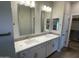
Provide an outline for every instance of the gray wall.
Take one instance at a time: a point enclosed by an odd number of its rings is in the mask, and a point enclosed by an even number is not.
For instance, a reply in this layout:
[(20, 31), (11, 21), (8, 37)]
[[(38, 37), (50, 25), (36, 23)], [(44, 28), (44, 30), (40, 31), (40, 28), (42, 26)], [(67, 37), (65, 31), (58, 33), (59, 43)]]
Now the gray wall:
[(0, 57), (14, 57), (15, 53), (14, 44), (13, 34), (13, 30), (12, 25), (13, 27), (12, 20), (11, 7), (11, 6), (10, 2), (1, 2), (0, 0), (0, 34), (2, 34), (10, 32), (12, 34), (10, 35), (0, 36)]

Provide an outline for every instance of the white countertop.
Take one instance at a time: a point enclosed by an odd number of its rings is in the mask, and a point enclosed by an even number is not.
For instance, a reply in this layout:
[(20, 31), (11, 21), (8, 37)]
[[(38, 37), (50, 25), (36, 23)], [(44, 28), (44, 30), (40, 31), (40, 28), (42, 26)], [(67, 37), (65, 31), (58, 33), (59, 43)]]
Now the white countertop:
[(45, 42), (56, 38), (60, 36), (59, 35), (49, 34), (45, 34), (47, 35), (43, 35), (35, 37), (32, 38), (19, 41), (16, 41), (15, 44), (15, 49), (16, 53), (17, 53), (24, 50), (32, 47)]

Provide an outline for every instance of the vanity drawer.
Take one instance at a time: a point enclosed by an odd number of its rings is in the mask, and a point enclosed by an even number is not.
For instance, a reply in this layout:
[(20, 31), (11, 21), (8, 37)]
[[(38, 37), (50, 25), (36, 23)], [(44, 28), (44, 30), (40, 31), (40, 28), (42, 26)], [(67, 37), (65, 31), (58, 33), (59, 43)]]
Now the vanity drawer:
[(31, 58), (30, 49), (26, 50), (23, 51), (18, 53), (18, 57), (23, 58)]

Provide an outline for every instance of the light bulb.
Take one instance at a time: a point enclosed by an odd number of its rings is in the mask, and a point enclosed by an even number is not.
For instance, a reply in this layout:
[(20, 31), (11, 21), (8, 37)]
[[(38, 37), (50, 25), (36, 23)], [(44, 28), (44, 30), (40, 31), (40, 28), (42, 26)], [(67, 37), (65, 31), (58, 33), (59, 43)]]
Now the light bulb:
[(30, 7), (35, 7), (35, 1), (31, 1), (30, 3)]
[(43, 7), (42, 5), (42, 10), (45, 11), (46, 11), (46, 7), (47, 8), (45, 4)]
[(30, 1), (28, 1), (26, 0), (24, 4), (26, 6), (30, 6)]
[(19, 1), (20, 6), (21, 5), (24, 5), (25, 1)]
[(48, 6), (46, 9), (47, 12), (51, 12), (51, 7)]

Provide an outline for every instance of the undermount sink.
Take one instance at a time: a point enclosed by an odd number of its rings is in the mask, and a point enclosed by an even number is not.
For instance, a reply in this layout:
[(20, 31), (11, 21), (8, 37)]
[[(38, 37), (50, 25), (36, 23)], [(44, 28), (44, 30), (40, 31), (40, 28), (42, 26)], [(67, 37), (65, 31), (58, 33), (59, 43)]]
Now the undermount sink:
[(29, 39), (24, 42), (27, 44), (31, 44), (36, 42), (40, 42), (38, 40), (34, 39)]
[(54, 35), (48, 34), (47, 33), (46, 37), (52, 37)]

